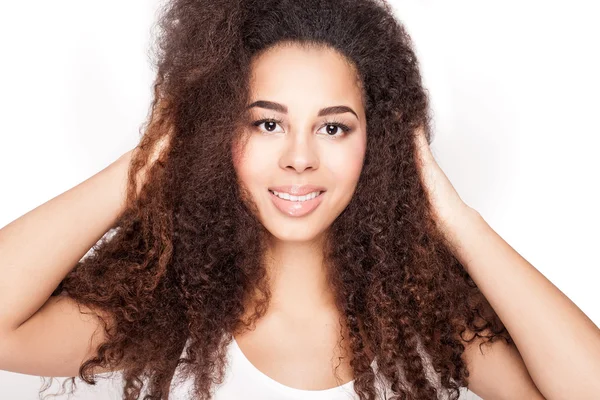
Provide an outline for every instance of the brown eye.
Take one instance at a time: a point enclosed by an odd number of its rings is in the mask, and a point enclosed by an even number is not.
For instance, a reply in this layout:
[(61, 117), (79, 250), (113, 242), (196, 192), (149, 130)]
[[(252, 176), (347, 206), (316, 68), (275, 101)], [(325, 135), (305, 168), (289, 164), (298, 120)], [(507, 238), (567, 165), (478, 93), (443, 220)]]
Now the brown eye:
[(326, 130), (328, 134), (334, 135), (336, 134), (338, 129), (342, 130), (341, 129), (341, 128), (335, 125), (330, 124), (330, 125), (325, 126), (328, 128)]
[(269, 133), (277, 132), (273, 129), (276, 129), (277, 124), (279, 124), (283, 122), (280, 120), (272, 119), (268, 119), (264, 118), (266, 119), (261, 119), (253, 123), (253, 126), (258, 127), (259, 127), (264, 124), (265, 126), (265, 130), (261, 129), (261, 131)]
[(334, 137), (338, 137), (346, 135), (351, 129), (347, 125), (337, 122), (332, 122), (324, 124), (323, 127), (326, 128), (325, 134), (326, 132), (327, 136)]

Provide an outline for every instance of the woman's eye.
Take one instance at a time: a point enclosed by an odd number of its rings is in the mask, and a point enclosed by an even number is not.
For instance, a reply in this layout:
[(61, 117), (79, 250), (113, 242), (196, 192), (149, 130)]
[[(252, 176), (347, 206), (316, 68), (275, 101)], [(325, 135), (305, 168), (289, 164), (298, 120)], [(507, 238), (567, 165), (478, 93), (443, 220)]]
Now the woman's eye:
[[(332, 137), (338, 137), (343, 136), (348, 133), (351, 129), (346, 125), (342, 123), (336, 122), (330, 122), (324, 124), (320, 130), (327, 136)], [(277, 125), (282, 123), (284, 121), (270, 118), (263, 118), (253, 123), (253, 126), (258, 127), (264, 124), (264, 128), (260, 129), (262, 132), (271, 133), (277, 133), (282, 131), (276, 131)]]
[(346, 133), (350, 131), (350, 128), (344, 124), (338, 123), (327, 123), (322, 127), (326, 129), (324, 131), (327, 136), (336, 137), (342, 136), (346, 134)]
[(264, 129), (260, 130), (270, 133), (276, 132), (273, 130), (276, 129), (277, 124), (282, 123), (282, 121), (280, 120), (268, 119), (262, 119), (253, 123), (254, 126), (259, 127), (264, 124)]

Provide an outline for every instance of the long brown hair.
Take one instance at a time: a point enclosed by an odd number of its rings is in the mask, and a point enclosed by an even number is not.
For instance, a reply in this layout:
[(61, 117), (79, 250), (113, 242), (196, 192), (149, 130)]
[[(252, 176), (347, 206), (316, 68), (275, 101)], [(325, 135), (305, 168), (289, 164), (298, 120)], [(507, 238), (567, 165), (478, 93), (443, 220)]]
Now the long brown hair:
[[(157, 73), (150, 117), (131, 162), (127, 208), (113, 228), (67, 276), (52, 295), (63, 292), (114, 321), (95, 358), (82, 364), (79, 376), (88, 383), (93, 383), (93, 367), (125, 365), (123, 399), (153, 399), (166, 399), (176, 366), (193, 379), (196, 399), (209, 399), (212, 385), (223, 380), (225, 351), (235, 331), (246, 328), (263, 315), (269, 305), (270, 294), (262, 259), (265, 230), (243, 200), (232, 162), (231, 145), (243, 128), (249, 91), (250, 59), (273, 45), (286, 42), (314, 46), (329, 46), (342, 53), (356, 69), (363, 90), (367, 124), (367, 147), (363, 169), (353, 199), (328, 230), (326, 254), (329, 281), (347, 332), (353, 355), (354, 387), (361, 399), (375, 399), (374, 374), (366, 351), (367, 347), (374, 352), (380, 372), (389, 382), (396, 399), (434, 399), (445, 393), (457, 399), (460, 387), (468, 386), (468, 371), (462, 357), (465, 331), (488, 342), (500, 338), (512, 342), (503, 324), (444, 241), (436, 222), (418, 171), (413, 132), (422, 127), (431, 143), (429, 102), (410, 37), (383, 0), (171, 0), (162, 8), (155, 50)], [(168, 136), (168, 146), (157, 162), (151, 165), (144, 187), (136, 188), (135, 175), (147, 165), (154, 145)], [(244, 306), (260, 294), (253, 317), (243, 322)], [(439, 385), (430, 380), (431, 369), (438, 375)], [(188, 338), (187, 356), (179, 358)]]

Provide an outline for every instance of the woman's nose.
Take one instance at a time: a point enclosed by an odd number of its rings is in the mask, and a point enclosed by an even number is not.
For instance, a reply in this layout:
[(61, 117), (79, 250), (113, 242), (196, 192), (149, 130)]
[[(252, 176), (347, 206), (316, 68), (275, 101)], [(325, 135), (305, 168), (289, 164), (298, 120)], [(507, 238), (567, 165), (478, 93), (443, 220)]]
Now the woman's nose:
[(300, 173), (309, 168), (313, 169), (317, 169), (319, 165), (319, 159), (315, 141), (312, 132), (295, 131), (297, 132), (292, 132), (285, 137), (285, 144), (280, 159), (279, 166), (284, 169), (293, 168), (296, 172)]

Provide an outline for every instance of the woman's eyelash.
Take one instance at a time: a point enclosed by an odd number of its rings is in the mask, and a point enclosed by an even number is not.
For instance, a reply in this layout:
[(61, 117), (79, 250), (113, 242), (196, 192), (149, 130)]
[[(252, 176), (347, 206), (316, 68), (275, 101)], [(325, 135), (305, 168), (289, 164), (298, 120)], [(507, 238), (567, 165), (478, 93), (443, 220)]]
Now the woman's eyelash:
[(263, 118), (253, 122), (253, 126), (258, 126), (266, 122), (273, 122), (281, 124), (283, 121), (278, 119), (270, 118)]
[[(350, 127), (343, 123), (335, 120), (331, 120), (324, 123), (321, 127), (321, 128), (325, 126), (331, 125), (339, 127), (344, 133), (348, 133), (351, 129)], [(263, 123), (268, 122), (272, 122), (280, 124), (284, 123), (282, 122), (284, 121), (279, 119), (273, 118), (262, 118), (252, 123), (254, 124), (252, 125), (257, 127)]]

